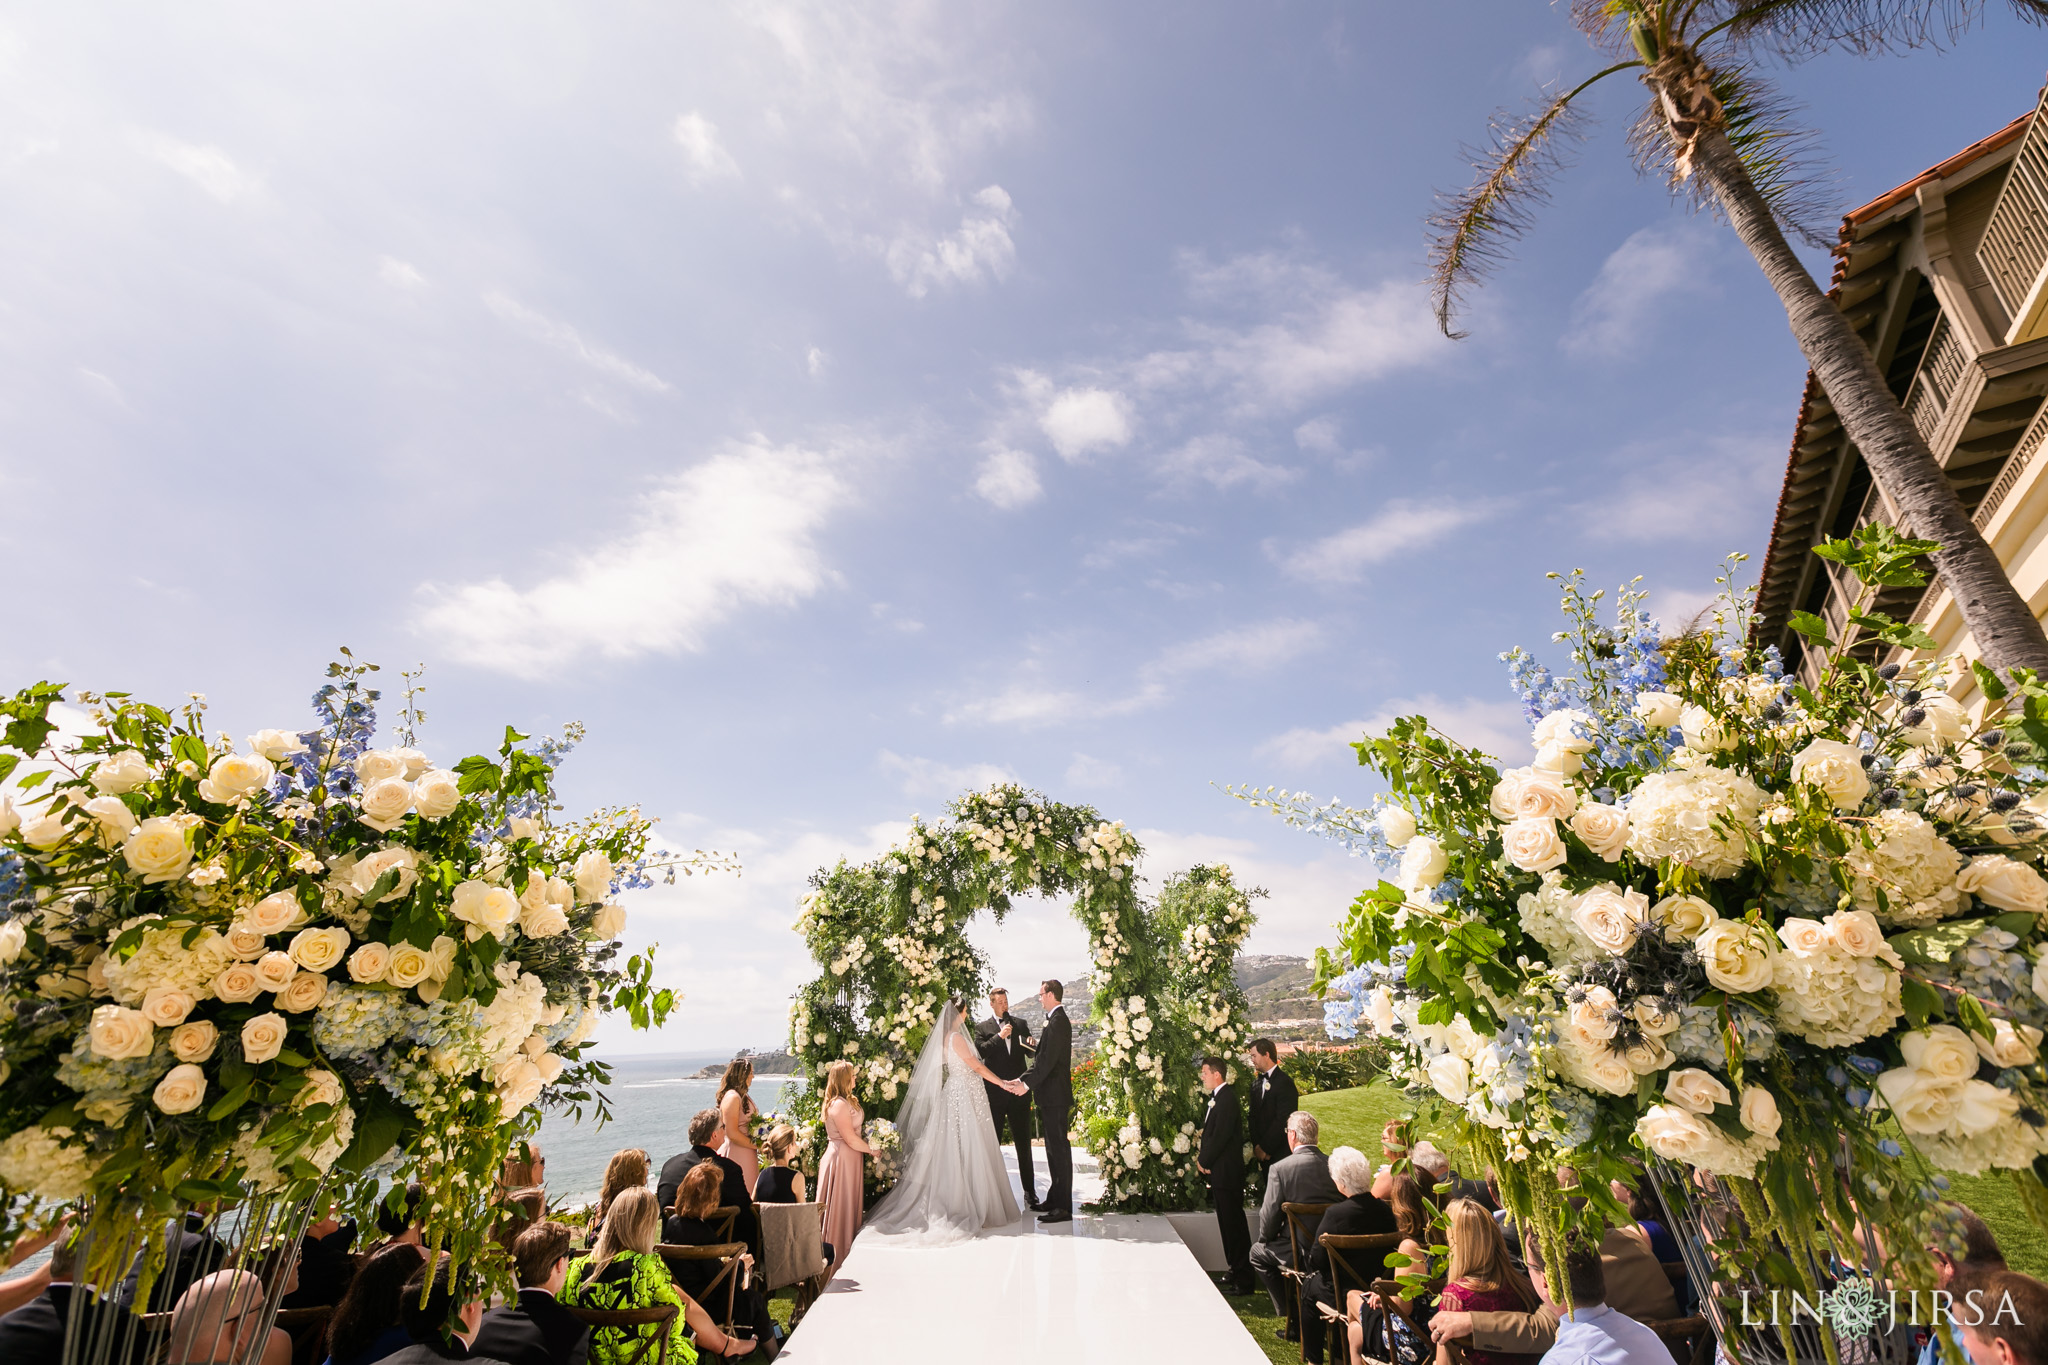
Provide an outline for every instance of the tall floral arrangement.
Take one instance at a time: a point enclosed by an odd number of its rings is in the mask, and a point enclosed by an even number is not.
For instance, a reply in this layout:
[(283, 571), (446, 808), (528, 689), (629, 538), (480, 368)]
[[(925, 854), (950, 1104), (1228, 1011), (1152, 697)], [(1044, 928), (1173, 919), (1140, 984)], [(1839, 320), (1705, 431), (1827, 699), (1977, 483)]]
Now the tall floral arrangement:
[[(1328, 1006), (1330, 1034), (1389, 1039), (1397, 1078), (1436, 1101), (1499, 1170), (1508, 1196), (1550, 1238), (1574, 1218), (1620, 1220), (1605, 1179), (1650, 1156), (1718, 1177), (1761, 1237), (1716, 1245), (1729, 1274), (1816, 1293), (1813, 1266), (1870, 1259), (1853, 1228), (1885, 1227), (1886, 1273), (1924, 1286), (1932, 1169), (2011, 1171), (2038, 1215), (2048, 1134), (2048, 1078), (2038, 1051), (2048, 1019), (2047, 884), (2038, 868), (2048, 847), (2048, 685), (2021, 671), (2007, 678), (1932, 655), (1933, 641), (1912, 624), (1857, 607), (1858, 647), (1837, 644), (1817, 617), (1794, 618), (1822, 665), (1801, 678), (1745, 638), (1746, 595), (1731, 591), (1712, 627), (1667, 637), (1646, 614), (1640, 589), (1624, 589), (1608, 625), (1575, 573), (1563, 579), (1571, 669), (1556, 674), (1520, 649), (1504, 655), (1532, 724), (1533, 762), (1505, 766), (1409, 717), (1354, 747), (1390, 790), (1376, 808), (1357, 810), (1270, 790), (1240, 794), (1377, 860), (1385, 876), (1346, 915), (1338, 954), (1319, 954), (1319, 975), (1341, 994)], [(1869, 586), (1923, 581), (1915, 560), (1931, 547), (1877, 527), (1819, 551)], [(1548, 1172), (1575, 1167), (1585, 1211), (1575, 1215)]]
[(410, 687), (397, 743), (378, 748), (374, 667), (347, 658), (314, 695), (314, 727), (208, 735), (203, 697), (173, 712), (123, 693), (80, 693), (72, 710), (57, 685), (38, 684), (1, 703), (0, 777), (14, 779), (0, 812), (0, 1246), (74, 1202), (88, 1206), (91, 1251), (112, 1258), (180, 1210), (260, 1192), (300, 1195), (319, 1188), (366, 1213), (388, 1180), (425, 1186), (418, 1214), (429, 1244), (477, 1264), (504, 1155), (538, 1127), (540, 1104), (588, 1104), (608, 1074), (587, 1047), (602, 1014), (623, 1007), (639, 1028), (661, 1023), (675, 996), (651, 986), (652, 950), (621, 961), (622, 891), (719, 862), (702, 854), (674, 860), (650, 848), (651, 821), (627, 806), (564, 822), (554, 802), (553, 771), (581, 731), (533, 745), (509, 728), (496, 752), (441, 766), (415, 747), (420, 687)]

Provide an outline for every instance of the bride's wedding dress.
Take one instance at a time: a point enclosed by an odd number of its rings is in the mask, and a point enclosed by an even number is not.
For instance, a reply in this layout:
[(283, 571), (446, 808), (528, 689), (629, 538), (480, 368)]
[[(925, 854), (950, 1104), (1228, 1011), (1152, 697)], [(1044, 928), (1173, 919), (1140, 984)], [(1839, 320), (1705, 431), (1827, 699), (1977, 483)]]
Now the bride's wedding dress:
[(903, 1172), (895, 1188), (871, 1211), (858, 1237), (862, 1244), (932, 1247), (963, 1242), (984, 1229), (1014, 1224), (1020, 1215), (1001, 1156), (983, 1082), (967, 1060), (980, 1060), (956, 1007), (949, 1003), (922, 1054), (897, 1123), (903, 1147)]

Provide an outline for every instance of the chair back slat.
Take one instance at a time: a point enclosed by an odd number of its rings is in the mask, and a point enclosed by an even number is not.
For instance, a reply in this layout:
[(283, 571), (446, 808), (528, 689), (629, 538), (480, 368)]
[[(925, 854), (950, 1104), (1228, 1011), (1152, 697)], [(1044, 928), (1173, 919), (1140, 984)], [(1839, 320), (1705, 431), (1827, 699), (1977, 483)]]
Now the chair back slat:
[[(619, 1365), (642, 1365), (651, 1351), (656, 1352), (659, 1365), (666, 1365), (669, 1354), (670, 1325), (680, 1310), (674, 1304), (658, 1304), (647, 1308), (617, 1310), (591, 1309), (565, 1305), (573, 1316), (594, 1328), (633, 1328), (628, 1347), (621, 1355)], [(651, 1336), (639, 1334), (637, 1328), (654, 1324), (658, 1328)]]
[[(1396, 1232), (1383, 1234), (1319, 1234), (1317, 1240), (1328, 1258), (1332, 1302), (1340, 1308), (1347, 1303), (1350, 1290), (1370, 1291), (1375, 1281), (1383, 1277), (1385, 1255), (1399, 1248), (1404, 1234)], [(1332, 1323), (1329, 1359), (1341, 1359), (1346, 1348), (1339, 1331), (1341, 1323)]]
[(732, 1240), (733, 1231), (740, 1209), (735, 1206), (720, 1206), (712, 1211), (705, 1220), (717, 1236), (726, 1241)]
[[(723, 1330), (730, 1331), (734, 1320), (740, 1258), (748, 1250), (744, 1242), (698, 1245), (658, 1244), (655, 1250), (669, 1266), (673, 1278), (678, 1263), (713, 1262), (719, 1264), (719, 1270), (704, 1288), (701, 1298), (704, 1307), (717, 1317)], [(711, 1302), (722, 1284), (724, 1288), (724, 1311), (720, 1315)]]
[(1321, 1219), (1331, 1206), (1326, 1203), (1288, 1202), (1280, 1204), (1286, 1219), (1289, 1231), (1291, 1262), (1297, 1269), (1305, 1265), (1307, 1249), (1304, 1240), (1312, 1225), (1319, 1225)]

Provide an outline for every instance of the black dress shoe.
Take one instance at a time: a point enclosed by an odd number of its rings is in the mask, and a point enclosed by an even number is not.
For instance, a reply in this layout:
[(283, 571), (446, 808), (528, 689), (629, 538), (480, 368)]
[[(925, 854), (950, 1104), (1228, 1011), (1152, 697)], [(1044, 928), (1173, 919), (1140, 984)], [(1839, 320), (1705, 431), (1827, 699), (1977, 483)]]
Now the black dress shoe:
[(1299, 1342), (1299, 1334), (1295, 1327), (1289, 1324), (1284, 1324), (1276, 1327), (1275, 1332), (1276, 1337), (1286, 1342)]
[(1037, 1221), (1042, 1224), (1062, 1223), (1072, 1221), (1072, 1213), (1065, 1211), (1053, 1210), (1041, 1214)]
[(1027, 1196), (1024, 1202), (1027, 1208), (1034, 1212), (1042, 1211), (1045, 1207), (1043, 1202), (1035, 1198)]

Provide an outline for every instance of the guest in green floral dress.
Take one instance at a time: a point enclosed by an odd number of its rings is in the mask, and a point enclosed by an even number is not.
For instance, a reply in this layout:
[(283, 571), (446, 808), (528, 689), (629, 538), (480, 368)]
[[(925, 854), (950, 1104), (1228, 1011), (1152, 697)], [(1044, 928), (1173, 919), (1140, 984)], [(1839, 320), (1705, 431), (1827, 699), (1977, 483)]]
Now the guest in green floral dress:
[[(654, 1251), (659, 1212), (654, 1194), (641, 1188), (624, 1191), (612, 1203), (593, 1253), (570, 1263), (561, 1300), (569, 1307), (618, 1311), (674, 1304), (679, 1310), (669, 1325), (668, 1359), (671, 1365), (695, 1365), (699, 1355), (686, 1328), (693, 1318), (706, 1347), (721, 1356), (749, 1351), (756, 1343), (732, 1341), (710, 1324), (707, 1315), (676, 1289), (666, 1264)], [(589, 1365), (622, 1365), (635, 1348), (636, 1339), (655, 1330), (651, 1327), (597, 1327), (590, 1337)], [(654, 1365), (659, 1355), (650, 1352), (644, 1365)]]

